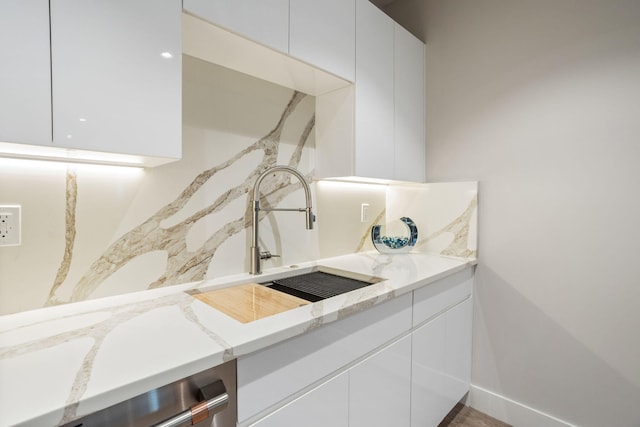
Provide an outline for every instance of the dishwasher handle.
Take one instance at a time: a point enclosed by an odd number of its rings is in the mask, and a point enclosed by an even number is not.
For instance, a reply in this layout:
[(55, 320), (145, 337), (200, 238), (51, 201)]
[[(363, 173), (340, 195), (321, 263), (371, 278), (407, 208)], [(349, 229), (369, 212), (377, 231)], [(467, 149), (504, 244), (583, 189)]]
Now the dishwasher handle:
[[(226, 408), (229, 400), (229, 396), (225, 391), (214, 397), (195, 404), (188, 409), (153, 426), (156, 427), (181, 427), (191, 425), (195, 425)], [(199, 395), (207, 397), (207, 390), (223, 388), (222, 381), (220, 381), (200, 389)]]

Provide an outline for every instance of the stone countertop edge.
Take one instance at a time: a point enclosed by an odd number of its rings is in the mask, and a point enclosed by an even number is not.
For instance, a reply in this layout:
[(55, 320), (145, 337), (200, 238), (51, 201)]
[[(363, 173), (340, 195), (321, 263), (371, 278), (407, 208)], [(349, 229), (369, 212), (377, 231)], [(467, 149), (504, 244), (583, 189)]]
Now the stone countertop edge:
[[(59, 425), (230, 360), (262, 349), (407, 293), (477, 264), (477, 259), (462, 259), (419, 253), (389, 255), (367, 252), (268, 269), (259, 277), (246, 273), (179, 285), (0, 316), (0, 415), (0, 426), (46, 426)], [(249, 323), (240, 323), (189, 295), (187, 291), (201, 291), (227, 287), (255, 281), (265, 282), (297, 272), (311, 271), (319, 265), (386, 279), (376, 284)]]

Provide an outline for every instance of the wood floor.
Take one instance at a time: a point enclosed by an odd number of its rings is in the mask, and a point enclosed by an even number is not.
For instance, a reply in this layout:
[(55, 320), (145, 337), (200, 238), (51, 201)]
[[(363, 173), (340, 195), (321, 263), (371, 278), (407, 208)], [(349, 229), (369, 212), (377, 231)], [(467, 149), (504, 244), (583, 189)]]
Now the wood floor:
[(502, 422), (474, 409), (459, 403), (445, 418), (439, 425), (438, 427), (513, 427), (508, 424)]

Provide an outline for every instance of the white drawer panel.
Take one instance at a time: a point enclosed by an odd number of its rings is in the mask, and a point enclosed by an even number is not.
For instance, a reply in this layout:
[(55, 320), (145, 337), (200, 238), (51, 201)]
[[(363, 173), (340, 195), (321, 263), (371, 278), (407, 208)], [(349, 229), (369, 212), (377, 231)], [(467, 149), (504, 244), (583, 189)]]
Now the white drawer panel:
[(319, 380), (396, 337), (411, 328), (412, 294), (406, 294), (336, 322), (323, 326), (318, 329), (238, 359), (238, 418), (241, 422)]
[(464, 270), (419, 289), (414, 291), (414, 301), (413, 326), (418, 325), (468, 297), (472, 293), (473, 281), (473, 268), (468, 268)]
[(343, 373), (307, 393), (259, 421), (251, 425), (251, 427), (276, 427), (293, 426), (316, 427), (349, 427), (349, 373)]

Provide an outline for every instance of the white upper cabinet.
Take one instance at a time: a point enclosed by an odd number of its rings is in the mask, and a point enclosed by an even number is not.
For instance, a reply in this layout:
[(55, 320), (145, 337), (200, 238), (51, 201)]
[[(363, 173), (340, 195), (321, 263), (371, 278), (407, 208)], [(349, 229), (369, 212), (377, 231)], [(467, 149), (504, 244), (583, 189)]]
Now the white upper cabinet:
[(354, 81), (355, 77), (355, 0), (290, 0), (290, 7), (289, 52), (292, 56), (319, 67), (349, 81)]
[(394, 111), (395, 173), (395, 179), (404, 181), (425, 182), (426, 178), (425, 164), (426, 160), (425, 133), (425, 88), (424, 84), (425, 68), (425, 45), (397, 23), (394, 27)]
[(0, 54), (4, 61), (0, 71), (0, 144), (0, 155), (76, 161), (154, 166), (181, 158), (181, 0), (158, 1), (152, 0), (98, 0), (90, 2), (79, 0), (5, 0), (0, 3)]
[(355, 176), (394, 179), (394, 21), (367, 0), (357, 0), (356, 41), (355, 127)]
[(117, 1), (53, 0), (51, 4), (51, 45), (53, 100), (53, 144), (57, 146), (103, 152), (174, 158), (181, 157), (181, 2), (177, 0), (158, 2), (154, 0)]
[(0, 54), (2, 61), (0, 68), (0, 142), (10, 142), (43, 145), (51, 144), (51, 103), (49, 21), (49, 0), (3, 0), (0, 4)]
[(316, 97), (316, 174), (317, 178), (358, 177), (391, 180), (425, 182), (425, 135), (424, 44), (409, 33), (367, 0), (356, 0), (356, 64), (355, 85)]
[[(308, 87), (306, 83), (299, 85), (296, 80), (309, 80), (308, 74), (318, 74), (320, 80), (335, 79), (340, 81), (318, 84), (318, 90), (322, 92), (344, 86), (354, 80), (355, 30), (355, 0), (184, 0), (183, 7), (187, 13), (260, 45), (270, 47), (273, 52), (264, 52), (231, 39), (228, 35), (217, 34), (213, 31), (199, 30), (197, 38), (207, 37), (207, 43), (222, 44), (235, 48), (233, 54), (224, 54), (225, 46), (220, 47), (224, 52), (207, 52), (205, 47), (198, 47), (198, 40), (192, 40), (189, 34), (195, 30), (188, 27), (185, 52), (258, 77), (280, 84), (287, 85), (287, 79), (266, 73), (259, 68), (275, 68), (278, 73), (292, 75), (294, 88), (298, 90)], [(295, 58), (300, 64), (274, 57), (273, 53), (279, 53), (291, 61)], [(188, 26), (199, 27), (197, 23), (187, 20)], [(322, 72), (329, 72), (329, 77), (322, 76)], [(304, 67), (313, 68), (310, 72)], [(316, 94), (313, 88), (309, 93)]]
[(282, 52), (288, 52), (289, 44), (289, 0), (183, 0), (183, 7), (190, 13), (226, 29)]

